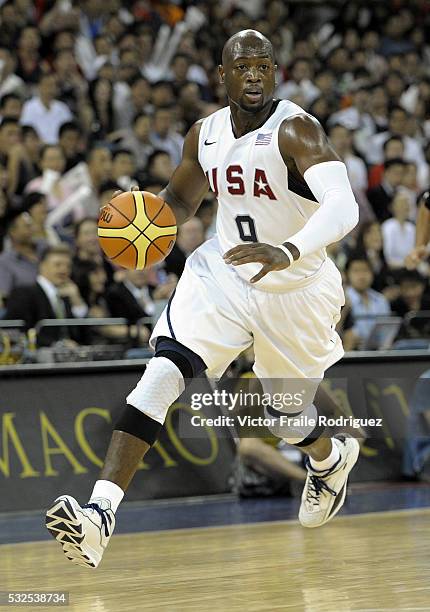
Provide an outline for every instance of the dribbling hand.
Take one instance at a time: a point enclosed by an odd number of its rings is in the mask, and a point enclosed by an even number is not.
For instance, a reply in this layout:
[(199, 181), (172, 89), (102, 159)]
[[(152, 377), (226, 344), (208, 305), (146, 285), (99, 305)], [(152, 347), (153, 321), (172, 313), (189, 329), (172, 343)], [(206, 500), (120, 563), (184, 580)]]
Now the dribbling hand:
[(249, 280), (251, 283), (255, 283), (263, 278), (267, 274), (272, 271), (277, 271), (285, 269), (290, 266), (290, 260), (284, 251), (277, 247), (263, 243), (251, 243), (249, 244), (242, 244), (231, 249), (224, 254), (223, 258), (227, 264), (238, 265), (242, 265), (248, 263), (262, 263), (263, 266), (259, 272)]
[[(117, 190), (113, 193), (112, 198), (113, 199), (118, 196), (122, 193), (124, 193), (124, 191), (122, 190)], [(130, 191), (139, 191), (140, 189), (140, 187), (136, 185), (134, 185), (131, 189)], [(103, 205), (105, 206), (100, 207), (100, 211), (101, 211), (109, 205), (107, 204)]]

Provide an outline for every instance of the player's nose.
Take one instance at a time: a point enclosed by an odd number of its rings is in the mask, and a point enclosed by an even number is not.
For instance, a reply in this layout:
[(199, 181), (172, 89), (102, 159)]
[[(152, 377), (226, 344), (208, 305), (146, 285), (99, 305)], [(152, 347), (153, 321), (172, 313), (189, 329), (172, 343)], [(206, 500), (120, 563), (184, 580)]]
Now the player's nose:
[(257, 69), (250, 68), (247, 74), (247, 81), (253, 83), (259, 82), (261, 81), (261, 77)]

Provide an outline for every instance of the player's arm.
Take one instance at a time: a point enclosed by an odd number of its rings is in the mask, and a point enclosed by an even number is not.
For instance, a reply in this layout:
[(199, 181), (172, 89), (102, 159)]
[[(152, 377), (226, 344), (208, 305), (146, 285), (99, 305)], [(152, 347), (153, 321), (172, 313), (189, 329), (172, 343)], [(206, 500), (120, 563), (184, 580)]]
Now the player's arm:
[[(205, 175), (198, 161), (198, 146), (201, 121), (199, 119), (190, 129), (185, 139), (183, 149), (182, 158), (180, 163), (175, 170), (167, 186), (158, 194), (164, 201), (168, 203), (174, 214), (176, 219), (177, 225), (181, 225), (194, 215), (209, 189), (209, 184)], [(134, 186), (131, 191), (139, 191), (141, 186)], [(119, 190), (112, 195), (115, 197), (123, 192)]]
[(280, 129), (279, 144), (281, 153), (287, 164), (289, 159), (293, 160), (298, 171), (308, 185), (320, 206), (299, 232), (287, 238), (283, 245), (292, 255), (294, 260), (321, 249), (343, 238), (357, 225), (359, 217), (359, 209), (349, 181), (345, 164), (339, 158), (331, 146), (323, 129), (317, 120), (307, 115), (299, 115), (284, 122)]
[(406, 258), (405, 262), (407, 269), (414, 269), (418, 264), (429, 256), (428, 244), (430, 240), (430, 192), (426, 191), (422, 196), (418, 210), (416, 224), (416, 234), (415, 247)]
[(301, 230), (292, 236), (287, 236), (281, 245), (275, 246), (259, 243), (237, 246), (227, 252), (224, 256), (227, 263), (238, 265), (259, 261), (263, 266), (259, 273), (250, 280), (254, 283), (271, 271), (286, 269), (294, 261), (343, 238), (358, 222), (359, 210), (348, 179), (346, 168), (332, 148), (324, 131), (318, 121), (307, 115), (299, 115), (285, 121), (281, 126), (279, 133), (279, 148), (286, 165), (297, 169), (298, 173), (303, 177), (320, 205), (316, 211)]
[(176, 217), (177, 225), (181, 225), (195, 214), (205, 196), (209, 189), (209, 184), (198, 160), (198, 146), (201, 120), (193, 125), (186, 136), (183, 149), (182, 160), (175, 170), (166, 188), (161, 191), (159, 195), (162, 199), (168, 203)]

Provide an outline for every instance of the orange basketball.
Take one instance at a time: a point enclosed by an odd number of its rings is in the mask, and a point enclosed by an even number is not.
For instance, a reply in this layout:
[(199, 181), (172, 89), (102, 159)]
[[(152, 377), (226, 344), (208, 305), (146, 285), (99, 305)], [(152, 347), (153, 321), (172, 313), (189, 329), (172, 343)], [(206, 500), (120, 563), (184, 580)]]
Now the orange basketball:
[(100, 246), (105, 254), (115, 263), (125, 268), (132, 269), (141, 269), (149, 267), (164, 259), (170, 252), (175, 242), (177, 230), (175, 216), (167, 203), (156, 195), (143, 191), (133, 191), (122, 193), (113, 199), (101, 211), (98, 224), (98, 234)]

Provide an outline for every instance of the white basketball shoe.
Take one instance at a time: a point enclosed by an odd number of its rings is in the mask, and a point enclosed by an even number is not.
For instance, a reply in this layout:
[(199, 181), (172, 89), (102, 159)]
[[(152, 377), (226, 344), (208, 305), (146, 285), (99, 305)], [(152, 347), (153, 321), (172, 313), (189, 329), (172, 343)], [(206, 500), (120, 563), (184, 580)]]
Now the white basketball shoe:
[(313, 528), (323, 525), (335, 516), (343, 505), (346, 495), (348, 476), (358, 458), (360, 447), (358, 442), (355, 438), (339, 435), (332, 439), (340, 451), (340, 458), (329, 470), (317, 471), (312, 468), (308, 456), (305, 461), (308, 472), (301, 500), (301, 504), (299, 512), (299, 521), (304, 527)]
[(65, 495), (56, 499), (46, 513), (46, 527), (51, 534), (62, 546), (64, 554), (72, 563), (89, 568), (96, 568), (99, 564), (103, 554), (115, 527), (115, 516), (110, 507), (110, 502), (105, 499), (99, 498), (81, 507), (73, 497)]

